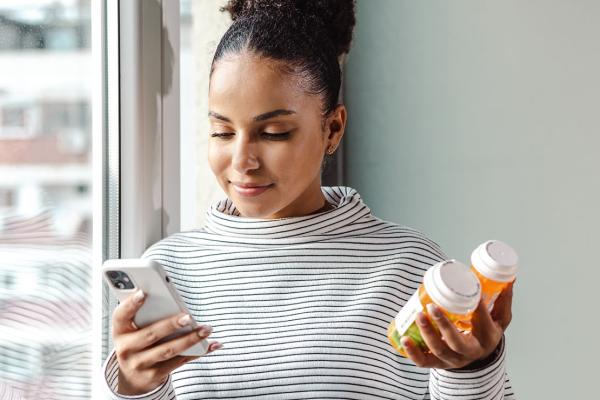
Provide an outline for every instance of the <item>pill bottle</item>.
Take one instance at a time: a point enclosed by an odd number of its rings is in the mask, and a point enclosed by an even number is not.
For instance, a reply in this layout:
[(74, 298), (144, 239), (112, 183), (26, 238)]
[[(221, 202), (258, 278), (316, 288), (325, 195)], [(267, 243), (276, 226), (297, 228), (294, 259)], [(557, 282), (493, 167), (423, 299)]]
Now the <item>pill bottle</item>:
[(472, 314), (480, 300), (481, 293), (479, 281), (473, 272), (465, 265), (454, 260), (448, 260), (436, 264), (429, 268), (424, 275), (423, 282), (417, 290), (398, 313), (395, 319), (390, 323), (387, 333), (388, 339), (394, 348), (403, 356), (407, 355), (401, 343), (401, 338), (405, 336), (410, 337), (413, 343), (426, 351), (427, 347), (415, 322), (417, 314), (422, 311), (427, 314), (427, 304), (435, 303), (440, 309), (456, 327), (463, 325), (470, 329), (470, 321)]
[(498, 240), (490, 240), (481, 244), (472, 252), (471, 259), (471, 266), (472, 270), (477, 276), (480, 282), (482, 289), (482, 297), (485, 305), (491, 310), (496, 299), (501, 292), (515, 279), (515, 275), (518, 267), (518, 257), (515, 251), (510, 246), (503, 242)]

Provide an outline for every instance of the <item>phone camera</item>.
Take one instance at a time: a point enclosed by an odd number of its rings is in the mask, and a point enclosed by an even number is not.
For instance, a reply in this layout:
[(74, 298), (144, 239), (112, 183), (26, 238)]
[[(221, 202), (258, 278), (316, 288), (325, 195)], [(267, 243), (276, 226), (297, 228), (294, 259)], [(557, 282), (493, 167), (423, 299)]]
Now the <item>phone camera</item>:
[(107, 271), (107, 275), (113, 286), (121, 290), (128, 289), (133, 289), (134, 285), (128, 275), (121, 271)]
[(107, 273), (109, 277), (109, 278), (113, 279), (117, 279), (119, 277), (119, 273), (116, 271), (108, 271)]

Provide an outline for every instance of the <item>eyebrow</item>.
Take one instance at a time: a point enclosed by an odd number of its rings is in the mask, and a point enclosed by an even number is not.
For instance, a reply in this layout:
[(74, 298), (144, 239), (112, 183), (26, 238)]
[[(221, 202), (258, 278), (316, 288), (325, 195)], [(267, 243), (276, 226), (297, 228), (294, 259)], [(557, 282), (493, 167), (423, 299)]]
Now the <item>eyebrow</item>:
[[(296, 114), (296, 112), (292, 110), (282, 109), (278, 109), (265, 113), (264, 113), (254, 117), (254, 121), (262, 121), (282, 115), (287, 115)], [(229, 118), (212, 111), (208, 111), (208, 116), (227, 122), (232, 122)]]

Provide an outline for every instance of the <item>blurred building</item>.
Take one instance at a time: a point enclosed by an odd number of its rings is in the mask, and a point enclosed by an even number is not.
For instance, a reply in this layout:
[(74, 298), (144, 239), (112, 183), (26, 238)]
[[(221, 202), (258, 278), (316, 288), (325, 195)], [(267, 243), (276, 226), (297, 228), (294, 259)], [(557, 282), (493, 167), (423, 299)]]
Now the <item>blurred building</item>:
[(40, 8), (42, 2), (36, 2), (35, 13), (21, 2), (16, 3), (10, 8), (11, 2), (0, 2), (0, 212), (9, 208), (20, 213), (31, 213), (47, 207), (53, 207), (57, 213), (65, 214), (66, 210), (74, 211), (83, 220), (60, 226), (63, 233), (74, 233), (77, 226), (90, 226), (84, 220), (90, 220), (90, 92), (91, 62), (89, 42), (90, 22), (89, 0), (68, 3), (52, 2)]

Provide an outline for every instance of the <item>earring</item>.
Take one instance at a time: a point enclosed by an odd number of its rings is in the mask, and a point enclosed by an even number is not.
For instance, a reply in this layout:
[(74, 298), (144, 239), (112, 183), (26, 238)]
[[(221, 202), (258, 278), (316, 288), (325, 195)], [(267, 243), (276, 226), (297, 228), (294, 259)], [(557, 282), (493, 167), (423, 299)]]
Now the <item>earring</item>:
[(332, 155), (335, 151), (335, 149), (333, 146), (329, 148), (327, 152), (328, 155)]

